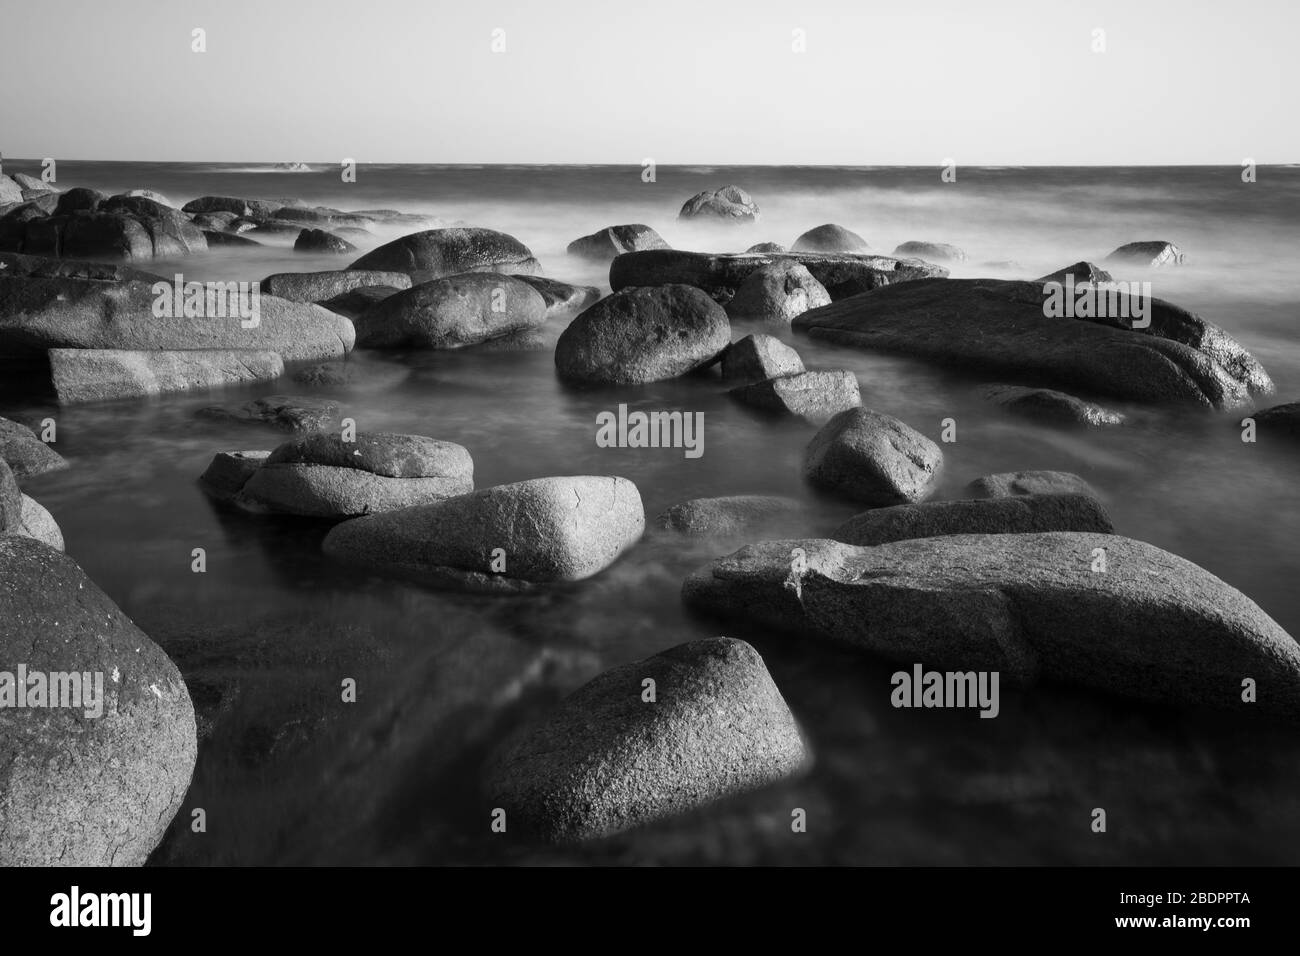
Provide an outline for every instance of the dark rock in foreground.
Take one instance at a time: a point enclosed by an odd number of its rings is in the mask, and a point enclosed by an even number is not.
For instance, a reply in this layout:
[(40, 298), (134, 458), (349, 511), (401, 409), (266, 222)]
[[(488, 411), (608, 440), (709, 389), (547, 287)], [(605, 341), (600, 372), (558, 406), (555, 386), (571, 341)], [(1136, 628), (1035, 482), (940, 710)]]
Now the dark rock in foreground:
[(1114, 529), (1106, 509), (1093, 497), (1076, 494), (1047, 494), (909, 504), (874, 509), (855, 516), (830, 535), (835, 540), (854, 545), (877, 545), (901, 540), (961, 534), (1013, 534), (1072, 531), (1110, 534)]
[(470, 272), (493, 272), (509, 274), (534, 274), (540, 271), (540, 266), (529, 249), (512, 236), (488, 229), (476, 228), (448, 228), (429, 230), (402, 237), (368, 252), (350, 265), (350, 269), (408, 272), (414, 282), (419, 283)]
[(746, 191), (734, 185), (730, 185), (714, 190), (707, 190), (696, 194), (684, 204), (679, 214), (679, 219), (693, 219), (727, 223), (748, 223), (757, 220), (759, 213), (758, 206)]
[[(735, 623), (748, 622), (803, 637), (825, 639), (909, 665), (919, 661), (939, 669), (999, 671), (1004, 682), (1031, 683), (1039, 679), (1082, 686), (1163, 703), (1300, 715), (1300, 646), (1249, 598), (1198, 566), (1148, 544), (1113, 535), (1069, 533), (964, 535), (901, 541), (869, 548), (816, 539), (773, 541), (747, 547), (689, 576), (682, 591), (687, 604)], [(1257, 703), (1242, 703), (1243, 678), (1257, 682)], [(792, 551), (802, 549), (806, 571), (792, 573)], [(1097, 571), (1099, 554), (1105, 555), (1105, 570)]]
[(994, 385), (985, 389), (985, 398), (1013, 413), (1048, 424), (1064, 426), (1106, 426), (1123, 424), (1125, 418), (1121, 413), (1056, 390), (1009, 385)]
[[(811, 764), (811, 757), (794, 718), (757, 652), (745, 641), (717, 638), (680, 645), (653, 657), (611, 669), (574, 692), (544, 724), (499, 756), (487, 770), (484, 788), (493, 804), (506, 810), (508, 824), (526, 836), (561, 843), (603, 837), (678, 814), (797, 775)], [(653, 681), (655, 700), (650, 704), (641, 699), (645, 680)]]
[(943, 454), (937, 445), (896, 418), (864, 408), (858, 407), (839, 413), (820, 429), (810, 443), (805, 454), (804, 471), (806, 479), (819, 488), (874, 506), (885, 506), (917, 501), (928, 495), (942, 466)]

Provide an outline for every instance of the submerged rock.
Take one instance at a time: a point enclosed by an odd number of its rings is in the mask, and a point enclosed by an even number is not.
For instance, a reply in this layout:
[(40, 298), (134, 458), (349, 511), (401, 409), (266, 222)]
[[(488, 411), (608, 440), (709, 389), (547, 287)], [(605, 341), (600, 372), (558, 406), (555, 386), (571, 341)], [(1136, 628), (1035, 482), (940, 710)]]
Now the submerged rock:
[[(821, 638), (907, 664), (919, 661), (937, 669), (998, 671), (1006, 682), (1031, 683), (1038, 679), (1078, 685), (1158, 702), (1300, 715), (1300, 646), (1251, 600), (1204, 569), (1146, 543), (1112, 535), (1066, 532), (1035, 534), (957, 535), (861, 547), (817, 539), (774, 541), (747, 547), (689, 576), (682, 591), (688, 604), (736, 623), (751, 622), (804, 637)], [(1258, 702), (1242, 704), (1242, 682), (1247, 676), (1257, 683)], [(792, 552), (802, 551), (801, 572), (792, 575)], [(1098, 571), (1098, 554), (1105, 556), (1105, 571)]]
[(1175, 244), (1165, 241), (1140, 241), (1126, 244), (1116, 249), (1107, 257), (1106, 262), (1149, 267), (1158, 267), (1184, 264), (1185, 257)]
[(349, 269), (299, 273), (275, 273), (260, 281), (261, 293), (290, 301), (320, 303), (357, 289), (369, 287), (390, 287), (400, 290), (410, 289), (412, 284), (409, 275), (403, 272), (354, 270)]
[(546, 306), (541, 294), (529, 285), (513, 277), (499, 274), (470, 273), (423, 283), (385, 299), (356, 317), (358, 345), (365, 348), (420, 348), (453, 349), (481, 343), (541, 326), (546, 320)]
[(869, 251), (869, 245), (860, 235), (839, 225), (827, 223), (809, 230), (800, 235), (791, 247), (792, 251), (799, 252), (858, 253)]
[(721, 364), (723, 378), (748, 382), (756, 382), (779, 376), (796, 374), (805, 371), (803, 361), (795, 350), (771, 335), (751, 334), (732, 344), (723, 354)]
[(728, 185), (715, 190), (707, 190), (696, 194), (686, 201), (679, 214), (679, 219), (695, 219), (731, 223), (745, 223), (757, 221), (760, 209), (747, 192), (739, 187), (732, 185)]
[(782, 527), (789, 529), (803, 522), (805, 510), (801, 502), (790, 497), (759, 495), (740, 495), (692, 499), (675, 505), (658, 515), (654, 522), (659, 528), (695, 537), (736, 537), (769, 532)]
[[(493, 761), (486, 774), (485, 789), (494, 804), (506, 810), (508, 820), (527, 836), (560, 843), (603, 837), (692, 810), (730, 796), (759, 789), (806, 770), (812, 759), (797, 723), (756, 650), (741, 640), (718, 638), (682, 644), (660, 654), (609, 670), (571, 694), (548, 720)], [(642, 700), (643, 681), (654, 681), (655, 702)]]
[(18, 422), (0, 417), (0, 458), (8, 464), (17, 478), (25, 478), (68, 467), (68, 463), (45, 442), (41, 441), (33, 430)]
[(419, 283), (470, 272), (493, 272), (509, 274), (534, 274), (540, 271), (540, 266), (529, 249), (512, 236), (488, 229), (476, 228), (444, 228), (424, 231), (399, 238), (367, 253), (350, 265), (349, 269), (396, 271), (408, 273), (414, 282)]
[(670, 247), (655, 230), (643, 223), (612, 226), (570, 242), (566, 251), (570, 254), (597, 261), (607, 262), (622, 253), (647, 249), (665, 249)]
[(993, 385), (985, 389), (984, 398), (1018, 415), (1048, 424), (1070, 426), (1106, 426), (1123, 424), (1125, 418), (1123, 414), (1057, 390), (1008, 385)]
[(799, 416), (817, 425), (824, 424), (840, 412), (858, 407), (861, 403), (859, 387), (856, 376), (849, 370), (833, 370), (808, 371), (778, 376), (759, 382), (731, 389), (728, 394), (740, 402), (769, 412)]
[(917, 501), (927, 496), (942, 466), (943, 454), (937, 445), (896, 418), (864, 408), (858, 407), (841, 412), (824, 425), (814, 437), (805, 452), (804, 471), (806, 479), (819, 488), (875, 506), (885, 506)]
[(277, 395), (261, 398), (235, 406), (208, 406), (195, 412), (198, 417), (216, 421), (266, 425), (282, 431), (295, 432), (317, 431), (337, 425), (339, 420), (339, 406), (336, 402), (308, 397)]
[(48, 354), (53, 382), (60, 405), (141, 397), (278, 378), (284, 371), (284, 363), (277, 352), (250, 350), (110, 350), (73, 348), (49, 350)]
[(726, 307), (728, 315), (734, 319), (756, 319), (786, 326), (797, 316), (811, 309), (830, 304), (831, 298), (824, 286), (816, 280), (805, 266), (794, 260), (783, 259), (756, 269), (743, 280)]
[(1010, 496), (1061, 494), (1076, 494), (1099, 498), (1092, 486), (1082, 478), (1069, 472), (1051, 471), (1022, 471), (987, 475), (974, 480), (966, 488), (964, 493), (970, 498), (997, 498)]
[(877, 545), (900, 540), (962, 534), (1013, 534), (1066, 531), (1112, 533), (1114, 527), (1104, 507), (1093, 497), (1080, 494), (1046, 494), (907, 504), (874, 509), (855, 516), (832, 533), (832, 539), (855, 545)]
[(79, 674), (83, 683), (82, 706), (32, 706), (33, 687), (27, 690), (27, 708), (0, 707), (0, 793), (4, 793), (4, 812), (0, 814), (0, 866), (140, 866), (157, 846), (185, 798), (196, 761), (197, 743), (194, 709), (180, 673), (164, 652), (129, 620), (70, 558), (25, 536), (0, 536), (0, 658), (7, 668), (21, 663), (29, 674)]
[(700, 290), (686, 285), (665, 285), (656, 287), (625, 289), (596, 303), (574, 319), (557, 341), (555, 360), (559, 376), (568, 382), (586, 384), (638, 384), (674, 378), (713, 364), (731, 341), (730, 325), (724, 310)]
[(623, 478), (580, 476), (541, 478), (493, 487), (435, 503), (347, 522), (332, 529), (322, 545), (326, 553), (338, 559), (407, 575), (429, 585), (479, 591), (526, 591), (536, 585), (585, 579), (603, 570), (640, 539), (645, 525), (643, 506), (635, 484)]

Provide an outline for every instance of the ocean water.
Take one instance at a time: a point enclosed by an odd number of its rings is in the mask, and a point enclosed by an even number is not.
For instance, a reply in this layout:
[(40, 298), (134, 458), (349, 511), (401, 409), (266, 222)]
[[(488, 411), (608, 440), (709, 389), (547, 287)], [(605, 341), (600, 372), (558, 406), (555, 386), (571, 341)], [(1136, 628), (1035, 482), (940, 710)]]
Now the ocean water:
[[(285, 437), (261, 428), (197, 421), (197, 408), (304, 389), (289, 383), (64, 409), (0, 386), (0, 414), (33, 423), (54, 415), (68, 470), (29, 480), (24, 487), (59, 520), (71, 555), (181, 665), (206, 721), (191, 794), (154, 862), (199, 864), (519, 862), (965, 864), (1300, 863), (1300, 746), (1287, 728), (1215, 713), (1161, 709), (1058, 686), (1003, 692), (1002, 713), (895, 711), (888, 705), (892, 665), (686, 614), (678, 594), (685, 574), (737, 546), (652, 535), (601, 576), (536, 600), (510, 600), (431, 591), (330, 564), (319, 555), (320, 525), (231, 514), (211, 504), (194, 482), (216, 450), (271, 448)], [(178, 204), (208, 194), (281, 199), (348, 209), (393, 208), (503, 230), (531, 247), (549, 277), (607, 288), (607, 270), (565, 255), (569, 241), (613, 223), (646, 222), (675, 247), (734, 252), (832, 221), (853, 229), (884, 254), (908, 239), (955, 243), (970, 256), (952, 275), (1031, 278), (1137, 239), (1170, 239), (1187, 253), (1184, 267), (1116, 277), (1151, 280), (1153, 292), (1217, 322), (1261, 359), (1278, 388), (1270, 404), (1300, 398), (1300, 270), (1300, 168), (1263, 167), (1248, 185), (1237, 168), (963, 168), (946, 184), (937, 168), (661, 167), (649, 184), (638, 167), (360, 166), (356, 183), (343, 183), (335, 167), (284, 174), (254, 164), (59, 163), (57, 185), (157, 189)], [(476, 785), (480, 766), (493, 749), (599, 670), (714, 633), (748, 639), (758, 647), (811, 742), (817, 761), (807, 777), (583, 849), (536, 850), (489, 831), (491, 805)], [(815, 495), (800, 479), (810, 425), (765, 419), (730, 401), (708, 376), (629, 389), (574, 391), (559, 385), (550, 348), (533, 352), (355, 353), (390, 385), (326, 390), (364, 430), (411, 432), (459, 442), (473, 453), (478, 487), (554, 474), (618, 474), (637, 482), (649, 517), (688, 497), (749, 493), (791, 494), (810, 503), (809, 535), (825, 534), (856, 509)], [(958, 422), (937, 496), (958, 497), (967, 481), (989, 472), (1054, 468), (1083, 474), (1102, 494), (1119, 532), (1187, 557), (1240, 589), (1293, 634), (1300, 634), (1300, 497), (1294, 453), (1240, 441), (1239, 415), (1131, 409), (1132, 427), (1065, 433), (1013, 419), (980, 399), (981, 379), (791, 336), (809, 368), (849, 368), (858, 375), (865, 405), (897, 416), (937, 441), (943, 418)], [(705, 413), (704, 452), (597, 448), (595, 415), (618, 405)], [(260, 279), (273, 272), (342, 267), (351, 258), (297, 254), (282, 244), (140, 265), (188, 279)], [(730, 182), (746, 188), (762, 209), (759, 223), (731, 229), (680, 224), (675, 214), (689, 195)], [(358, 680), (357, 704), (339, 702), (343, 678)], [(189, 831), (193, 807), (208, 811), (208, 833)], [(1108, 809), (1108, 833), (1089, 829), (1094, 807)], [(4, 171), (39, 174), (38, 163), (5, 160)], [(808, 812), (807, 833), (790, 832), (792, 809)], [(207, 550), (207, 573), (190, 571), (194, 547)]]

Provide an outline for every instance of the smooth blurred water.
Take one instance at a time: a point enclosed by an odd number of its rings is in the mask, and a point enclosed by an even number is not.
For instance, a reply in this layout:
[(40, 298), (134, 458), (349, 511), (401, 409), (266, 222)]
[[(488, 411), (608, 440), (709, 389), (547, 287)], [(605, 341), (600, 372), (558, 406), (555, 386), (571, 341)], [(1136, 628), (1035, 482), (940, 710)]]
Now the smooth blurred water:
[[(238, 515), (213, 507), (194, 483), (216, 450), (271, 448), (285, 437), (260, 428), (196, 420), (197, 407), (305, 390), (285, 380), (267, 386), (63, 409), (0, 392), (0, 414), (34, 423), (51, 414), (71, 469), (29, 480), (24, 488), (56, 515), (73, 558), (174, 657), (195, 685), (240, 686), (204, 747), (188, 802), (226, 821), (199, 838), (179, 824), (159, 860), (187, 862), (481, 862), (505, 859), (745, 863), (1298, 862), (1300, 751), (1288, 730), (1198, 713), (1183, 715), (1054, 687), (1004, 695), (1002, 717), (893, 711), (888, 704), (890, 665), (688, 617), (679, 604), (680, 580), (691, 570), (734, 547), (651, 536), (603, 575), (535, 602), (439, 593), (330, 565), (319, 553), (319, 525)], [(1185, 267), (1139, 275), (1153, 290), (1223, 326), (1265, 363), (1284, 402), (1300, 394), (1300, 348), (1296, 348), (1300, 169), (1266, 167), (1247, 185), (1236, 168), (959, 169), (957, 183), (941, 183), (938, 169), (660, 168), (652, 184), (634, 167), (361, 167), (354, 185), (330, 171), (294, 175), (220, 166), (60, 162), (59, 187), (155, 188), (179, 204), (202, 194), (287, 199), (348, 209), (394, 208), (506, 231), (530, 246), (550, 277), (606, 287), (606, 270), (564, 255), (569, 241), (613, 223), (647, 222), (675, 247), (735, 252), (761, 240), (788, 243), (824, 221), (851, 227), (882, 253), (909, 239), (957, 243), (971, 258), (953, 274), (1033, 277), (1137, 239), (1172, 239), (1188, 255)], [(587, 850), (541, 855), (489, 838), (474, 762), (505, 734), (544, 713), (550, 701), (603, 668), (722, 631), (755, 642), (813, 743), (819, 762), (809, 778)], [(799, 476), (810, 425), (764, 418), (729, 400), (715, 375), (628, 389), (571, 391), (554, 378), (554, 325), (541, 352), (356, 353), (352, 360), (398, 377), (387, 387), (324, 389), (363, 430), (411, 432), (459, 442), (473, 453), (478, 487), (552, 474), (618, 474), (637, 482), (649, 517), (688, 497), (762, 492), (794, 495), (810, 503), (809, 534), (825, 534), (855, 509), (811, 494)], [(1237, 415), (1131, 411), (1132, 427), (1070, 433), (1037, 427), (990, 408), (979, 396), (980, 379), (792, 337), (808, 366), (852, 368), (867, 406), (895, 415), (937, 440), (944, 417), (958, 421), (938, 496), (958, 497), (967, 481), (989, 472), (1045, 468), (1079, 472), (1101, 492), (1120, 532), (1188, 557), (1244, 591), (1292, 633), (1300, 633), (1297, 457), (1288, 450), (1240, 442)], [(618, 405), (705, 413), (704, 456), (688, 460), (679, 449), (598, 449), (595, 416)], [(342, 267), (351, 258), (298, 254), (282, 245), (140, 265), (191, 279), (259, 279), (272, 272)], [(759, 224), (726, 230), (677, 223), (677, 209), (693, 192), (730, 183), (747, 188), (763, 210)], [(514, 687), (506, 717), (471, 718), (475, 706), (499, 698), (504, 673), (537, 652), (550, 661), (534, 692)], [(245, 760), (250, 739), (287, 723), (303, 732), (269, 757)], [(339, 679), (363, 674), (354, 710), (336, 705)], [(472, 735), (479, 747), (450, 768), (428, 769)], [(1109, 835), (1089, 832), (1091, 807), (1113, 808)], [(790, 807), (809, 809), (809, 833), (790, 836)], [(191, 549), (206, 548), (208, 572), (191, 573)], [(36, 165), (6, 160), (5, 172), (40, 172)]]

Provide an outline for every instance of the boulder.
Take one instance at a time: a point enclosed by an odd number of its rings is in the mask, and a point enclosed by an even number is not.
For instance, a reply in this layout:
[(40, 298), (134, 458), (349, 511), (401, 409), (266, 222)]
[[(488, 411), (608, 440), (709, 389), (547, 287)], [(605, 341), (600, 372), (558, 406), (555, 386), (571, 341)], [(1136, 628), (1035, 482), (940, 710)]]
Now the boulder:
[(270, 219), (277, 206), (267, 202), (229, 197), (204, 196), (189, 202), (182, 207), (182, 211), (192, 215), (200, 213), (229, 212), (241, 217)]
[(750, 223), (756, 221), (759, 215), (759, 208), (746, 191), (734, 185), (730, 185), (714, 190), (707, 190), (696, 194), (686, 201), (679, 214), (679, 219), (694, 219), (730, 223)]
[(366, 230), (376, 219), (370, 216), (346, 212), (328, 207), (311, 207), (283, 206), (276, 209), (272, 215), (275, 220), (311, 224), (323, 227), (328, 226), (335, 230), (347, 228)]
[(806, 371), (803, 362), (795, 350), (772, 335), (750, 334), (732, 344), (722, 355), (721, 367), (723, 378), (748, 382), (756, 382), (780, 376), (797, 374)]
[(1255, 359), (1223, 330), (1175, 305), (1156, 298), (1145, 299), (1149, 327), (1136, 329), (1121, 326), (1133, 319), (1049, 317), (1049, 295), (1041, 283), (986, 279), (921, 280), (886, 286), (796, 317), (792, 327), (822, 340), (866, 349), (900, 353), (969, 370), (1035, 380), (1026, 384), (1075, 387), (1103, 396), (1132, 401), (1189, 403), (1218, 408), (1236, 407), (1256, 394), (1272, 391), (1271, 379)]
[(792, 530), (805, 520), (805, 508), (799, 500), (788, 497), (761, 495), (739, 495), (720, 497), (691, 499), (674, 505), (657, 516), (654, 523), (661, 529), (695, 537), (739, 537), (771, 532), (780, 528)]
[(615, 477), (578, 476), (541, 478), (493, 487), (439, 502), (346, 522), (332, 529), (322, 545), (326, 553), (336, 559), (407, 575), (429, 585), (480, 591), (528, 591), (539, 585), (584, 579), (604, 570), (642, 537), (645, 521), (641, 498), (633, 482)]
[(969, 498), (997, 498), (1011, 496), (1060, 494), (1071, 495), (1076, 494), (1096, 498), (1100, 498), (1090, 484), (1082, 478), (1072, 473), (1056, 471), (1023, 471), (987, 475), (974, 480), (965, 489), (964, 494)]
[(1091, 496), (1079, 494), (1046, 494), (907, 504), (874, 509), (855, 516), (835, 530), (830, 536), (835, 540), (854, 545), (877, 545), (900, 540), (962, 534), (1013, 534), (1070, 531), (1110, 534), (1114, 529), (1110, 518), (1102, 504)]
[(1069, 279), (1076, 287), (1087, 283), (1098, 285), (1112, 283), (1114, 280), (1110, 273), (1089, 261), (1082, 260), (1039, 278), (1035, 281), (1046, 284), (1052, 282), (1064, 285)]
[[(812, 759), (798, 725), (756, 650), (741, 640), (717, 638), (682, 644), (655, 656), (609, 670), (568, 696), (550, 718), (495, 759), (487, 770), (484, 789), (494, 805), (505, 809), (509, 822), (528, 838), (564, 843), (606, 837), (644, 824), (685, 813), (730, 796), (762, 788), (805, 771)], [(642, 681), (653, 679), (657, 698), (652, 705), (642, 701)]]
[(540, 272), (540, 266), (530, 250), (515, 238), (503, 233), (481, 228), (447, 228), (429, 230), (405, 236), (378, 247), (362, 256), (347, 268), (354, 269), (408, 272), (414, 282), (420, 283), (470, 272), (491, 272), (511, 274), (534, 274)]
[(199, 409), (196, 413), (198, 417), (214, 421), (266, 425), (281, 431), (292, 432), (319, 431), (338, 425), (340, 412), (338, 402), (309, 397), (276, 395), (261, 398), (235, 406), (214, 405)]
[[(46, 349), (63, 348), (143, 350), (162, 349), (274, 350), (287, 361), (339, 358), (351, 351), (356, 336), (350, 320), (314, 305), (287, 301), (268, 295), (258, 295), (256, 323), (236, 315), (201, 317), (166, 317), (175, 313), (173, 283), (162, 281), (85, 282), (67, 278), (6, 277), (0, 272), (0, 351), (16, 356), (39, 357)], [(231, 305), (232, 294), (213, 298), (221, 306)], [(163, 317), (155, 314), (161, 302)]]
[(68, 467), (68, 463), (45, 442), (41, 441), (33, 430), (18, 422), (0, 417), (0, 458), (6, 462), (17, 478), (22, 479)]
[[(140, 223), (149, 234), (153, 258), (179, 257), (206, 250), (207, 244), (200, 228), (190, 221), (188, 217), (173, 207), (142, 196), (115, 196), (107, 199), (98, 207), (98, 214), (126, 217)], [(64, 243), (66, 247), (72, 240), (73, 231), (71, 225), (65, 230)], [(65, 249), (64, 255), (75, 254)]]
[(54, 215), (25, 217), (20, 223), (10, 219), (0, 231), (0, 245), (9, 251), (58, 257), (139, 260), (182, 256), (207, 250), (207, 242), (201, 229), (177, 210), (142, 197), (117, 196), (109, 198), (93, 190), (75, 189), (59, 195)]
[(250, 478), (265, 462), (272, 452), (265, 450), (255, 451), (219, 452), (199, 479), (200, 486), (211, 496), (219, 500), (231, 500), (239, 493)]
[(61, 348), (48, 351), (52, 377), (58, 400), (62, 405), (148, 396), (274, 379), (284, 374), (283, 360), (277, 352), (246, 350), (112, 350), (77, 348)]
[(907, 241), (895, 248), (893, 255), (908, 258), (917, 258), (928, 262), (945, 263), (951, 263), (964, 262), (967, 258), (965, 252), (958, 247), (949, 244), (920, 241)]
[[(687, 604), (737, 623), (749, 622), (800, 636), (826, 639), (902, 663), (959, 671), (998, 671), (1005, 682), (1023, 684), (1041, 680), (1073, 684), (1158, 702), (1280, 713), (1292, 717), (1300, 713), (1300, 645), (1248, 598), (1207, 571), (1156, 546), (1113, 535), (1059, 532), (1035, 534), (957, 535), (861, 547), (828, 540), (773, 541), (747, 547), (689, 576), (682, 591)], [(1242, 703), (1243, 678), (1256, 682), (1257, 702)], [(1105, 556), (1105, 571), (1097, 570), (1099, 554)]]
[(994, 385), (985, 389), (984, 398), (1015, 414), (1047, 424), (1066, 426), (1105, 426), (1122, 424), (1126, 418), (1123, 414), (1065, 393), (1050, 389), (1008, 385)]
[(1175, 244), (1165, 241), (1140, 241), (1126, 244), (1116, 249), (1105, 260), (1123, 265), (1153, 267), (1183, 265), (1185, 257)]
[(646, 383), (674, 378), (713, 364), (731, 341), (730, 325), (724, 310), (700, 290), (687, 285), (664, 285), (653, 287), (624, 289), (596, 303), (574, 319), (559, 337), (554, 358), (560, 377), (569, 383), (614, 385)]
[(7, 669), (21, 664), (28, 674), (78, 674), (89, 684), (79, 706), (32, 706), (30, 685), (26, 708), (0, 707), (0, 787), (5, 812), (0, 813), (0, 866), (140, 866), (157, 846), (185, 798), (196, 761), (197, 743), (194, 708), (180, 673), (164, 652), (129, 620), (70, 558), (25, 536), (0, 536), (0, 659)]
[(842, 226), (828, 223), (806, 231), (797, 238), (791, 248), (794, 252), (858, 253), (866, 252), (870, 246), (861, 236)]
[(294, 252), (309, 252), (343, 254), (356, 251), (356, 246), (339, 236), (325, 230), (309, 228), (300, 231), (294, 243)]
[(629, 224), (608, 227), (600, 231), (573, 241), (567, 247), (568, 254), (606, 263), (622, 253), (647, 249), (665, 249), (670, 247), (655, 230), (645, 224)]
[(7, 175), (0, 173), (0, 207), (20, 203), (24, 200), (23, 187)]
[(747, 253), (785, 253), (789, 251), (786, 247), (778, 243), (772, 242), (763, 242), (752, 245), (744, 251)]
[(1300, 438), (1300, 402), (1293, 402), (1279, 405), (1253, 413), (1257, 431), (1261, 435), (1267, 437), (1277, 436), (1292, 439)]
[(615, 292), (627, 287), (678, 284), (696, 286), (723, 304), (730, 301), (750, 273), (780, 261), (792, 261), (804, 266), (835, 300), (887, 285), (922, 278), (947, 276), (947, 270), (918, 260), (899, 260), (890, 257), (841, 253), (773, 253), (717, 254), (668, 250), (649, 250), (624, 254), (614, 259), (610, 269), (610, 285)]
[(546, 319), (575, 315), (596, 302), (602, 297), (599, 289), (593, 286), (580, 286), (562, 282), (539, 276), (517, 275), (515, 278), (531, 286), (541, 294), (546, 306)]
[(859, 387), (856, 377), (850, 370), (808, 371), (780, 376), (731, 389), (728, 394), (738, 401), (764, 411), (801, 417), (815, 424), (824, 424), (839, 413), (858, 407), (861, 403)]
[(811, 309), (830, 304), (831, 298), (824, 286), (816, 280), (805, 266), (796, 261), (783, 259), (758, 268), (749, 274), (741, 283), (734, 296), (726, 305), (728, 316), (734, 319), (756, 319), (787, 327), (795, 317)]
[(349, 269), (299, 273), (275, 273), (261, 280), (260, 287), (262, 293), (291, 301), (320, 303), (357, 289), (373, 286), (391, 287), (397, 290), (407, 290), (412, 284), (409, 275), (403, 272), (354, 270)]
[(927, 496), (942, 466), (943, 454), (937, 445), (896, 418), (861, 407), (840, 412), (823, 426), (814, 437), (805, 452), (804, 473), (808, 481), (819, 488), (874, 506), (885, 506), (917, 501)]
[(391, 511), (467, 493), (473, 489), (473, 464), (469, 452), (461, 445), (420, 436), (383, 433), (357, 434), (355, 442), (346, 442), (338, 435), (316, 432), (280, 445), (248, 478), (233, 501), (250, 512), (329, 518), (347, 517)]
[(422, 283), (408, 290), (385, 298), (356, 318), (358, 345), (367, 348), (413, 348), (453, 349), (477, 344), (540, 326), (546, 322), (546, 307), (544, 298), (531, 286), (510, 276), (497, 273), (469, 273)]
[(58, 193), (57, 188), (39, 178), (21, 173), (13, 174), (12, 180), (23, 190), (24, 194), (31, 192), (48, 193)]
[(70, 215), (80, 212), (95, 212), (103, 202), (109, 198), (107, 194), (95, 189), (86, 187), (74, 187), (61, 194), (58, 199), (55, 208), (55, 215)]
[(23, 494), (21, 504), (21, 525), (17, 533), (38, 541), (59, 552), (65, 551), (65, 542), (60, 528), (50, 512), (29, 496)]

